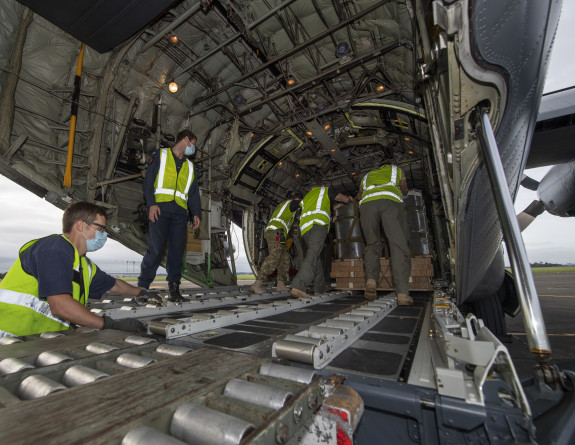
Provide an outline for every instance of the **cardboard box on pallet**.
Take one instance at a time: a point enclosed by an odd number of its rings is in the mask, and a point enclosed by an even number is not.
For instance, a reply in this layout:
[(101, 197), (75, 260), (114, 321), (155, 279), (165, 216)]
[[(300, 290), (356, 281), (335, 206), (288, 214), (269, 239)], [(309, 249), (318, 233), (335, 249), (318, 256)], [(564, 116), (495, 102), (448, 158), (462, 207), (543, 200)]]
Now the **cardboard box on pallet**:
[(186, 251), (189, 252), (196, 252), (200, 253), (203, 252), (202, 241), (202, 240), (195, 238), (194, 231), (193, 227), (188, 227), (187, 230)]

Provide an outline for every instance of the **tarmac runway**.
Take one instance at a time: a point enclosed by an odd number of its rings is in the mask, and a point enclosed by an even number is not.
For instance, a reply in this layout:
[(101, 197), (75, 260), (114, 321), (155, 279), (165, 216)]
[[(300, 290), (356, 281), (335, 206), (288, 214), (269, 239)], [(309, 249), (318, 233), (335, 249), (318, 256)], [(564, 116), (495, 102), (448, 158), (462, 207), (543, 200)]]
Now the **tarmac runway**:
[[(552, 350), (552, 363), (559, 365), (570, 362), (575, 370), (575, 273), (562, 273), (560, 274), (534, 274), (534, 279), (539, 298), (549, 340)], [(521, 314), (514, 318), (506, 316), (507, 331), (513, 341), (505, 344), (511, 355), (520, 378), (532, 375), (532, 370), (535, 363), (534, 356), (529, 350), (521, 315)]]

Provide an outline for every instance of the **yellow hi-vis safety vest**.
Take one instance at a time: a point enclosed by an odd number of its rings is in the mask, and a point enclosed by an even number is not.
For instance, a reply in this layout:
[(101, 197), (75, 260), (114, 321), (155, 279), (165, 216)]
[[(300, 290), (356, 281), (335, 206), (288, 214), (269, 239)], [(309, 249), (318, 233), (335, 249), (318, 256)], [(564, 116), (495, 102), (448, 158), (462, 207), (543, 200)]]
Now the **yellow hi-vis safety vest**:
[(379, 168), (371, 171), (362, 179), (362, 187), (363, 191), (360, 206), (366, 202), (373, 201), (379, 199), (389, 199), (396, 202), (403, 202), (402, 195), (399, 186), (402, 176), (402, 171), (395, 165), (384, 165)]
[(302, 207), (302, 212), (300, 220), (300, 231), (302, 236), (311, 229), (314, 224), (321, 225), (330, 225), (330, 200), (328, 196), (328, 187), (316, 187), (309, 191), (305, 196), (300, 204)]
[(290, 211), (290, 205), (293, 200), (288, 200), (279, 205), (274, 211), (271, 218), (266, 227), (265, 231), (272, 230), (283, 230), (286, 237), (290, 229), (294, 219), (295, 211), (293, 212)]
[[(38, 298), (38, 281), (34, 276), (30, 275), (23, 270), (19, 256), (0, 284), (0, 338), (4, 336), (21, 336), (37, 334), (49, 331), (67, 330), (74, 328), (69, 322), (53, 315), (47, 301)], [(97, 268), (87, 257), (80, 257), (77, 250), (65, 236), (61, 235), (74, 249), (74, 261), (73, 265), (74, 273), (72, 298), (85, 306), (88, 300), (89, 288)], [(20, 255), (27, 249), (39, 240), (28, 241), (20, 250)], [(47, 257), (45, 261), (51, 261)]]
[(154, 183), (154, 192), (156, 202), (169, 202), (175, 200), (176, 203), (185, 209), (187, 209), (188, 192), (193, 181), (194, 175), (194, 170), (193, 163), (186, 159), (178, 173), (175, 162), (171, 149), (163, 147), (160, 151), (160, 167)]

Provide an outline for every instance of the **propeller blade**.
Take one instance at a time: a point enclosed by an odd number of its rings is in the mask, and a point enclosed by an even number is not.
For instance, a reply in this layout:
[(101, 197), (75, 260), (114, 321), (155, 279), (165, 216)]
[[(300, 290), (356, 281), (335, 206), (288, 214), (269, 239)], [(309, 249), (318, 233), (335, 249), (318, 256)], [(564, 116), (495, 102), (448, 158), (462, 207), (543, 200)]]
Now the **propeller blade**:
[(535, 200), (522, 212), (517, 215), (518, 223), (519, 221), (520, 230), (522, 231), (530, 225), (535, 219), (538, 216), (545, 211), (543, 203), (539, 200)]
[(537, 189), (539, 185), (539, 181), (535, 180), (536, 179), (531, 178), (524, 174), (521, 181), (521, 186), (533, 191), (537, 191)]

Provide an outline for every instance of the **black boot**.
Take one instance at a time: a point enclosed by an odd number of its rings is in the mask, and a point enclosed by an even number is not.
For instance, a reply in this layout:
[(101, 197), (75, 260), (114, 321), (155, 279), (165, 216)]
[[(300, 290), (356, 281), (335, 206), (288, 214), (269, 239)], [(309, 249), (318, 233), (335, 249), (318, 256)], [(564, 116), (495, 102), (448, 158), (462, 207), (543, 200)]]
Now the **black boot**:
[(169, 282), (169, 296), (168, 301), (176, 303), (180, 303), (184, 301), (186, 300), (182, 297), (182, 296), (179, 290), (179, 283), (173, 282)]

